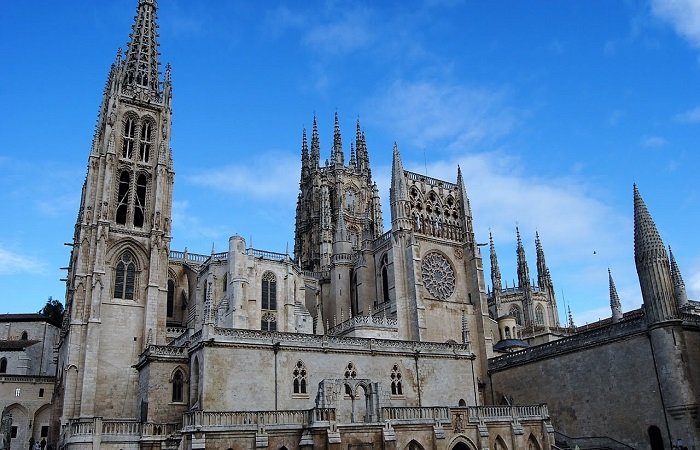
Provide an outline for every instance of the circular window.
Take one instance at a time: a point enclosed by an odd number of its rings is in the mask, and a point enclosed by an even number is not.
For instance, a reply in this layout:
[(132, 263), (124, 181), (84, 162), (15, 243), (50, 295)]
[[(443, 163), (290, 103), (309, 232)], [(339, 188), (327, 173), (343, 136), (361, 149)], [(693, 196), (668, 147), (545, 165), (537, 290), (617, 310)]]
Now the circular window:
[(424, 285), (430, 294), (439, 299), (445, 299), (453, 294), (455, 287), (455, 273), (449, 261), (442, 255), (436, 252), (426, 254), (422, 261), (422, 276)]

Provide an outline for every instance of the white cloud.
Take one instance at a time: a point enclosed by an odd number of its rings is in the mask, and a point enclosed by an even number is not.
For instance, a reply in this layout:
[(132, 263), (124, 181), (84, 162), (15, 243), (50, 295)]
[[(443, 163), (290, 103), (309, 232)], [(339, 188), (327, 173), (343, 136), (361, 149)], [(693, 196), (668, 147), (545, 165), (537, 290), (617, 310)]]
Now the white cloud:
[(670, 24), (678, 34), (685, 38), (692, 46), (700, 48), (700, 1), (696, 0), (651, 0), (651, 7), (652, 13), (658, 18)]
[(203, 170), (187, 177), (188, 181), (194, 184), (229, 194), (248, 196), (258, 199), (263, 199), (287, 205), (296, 202), (300, 172), (300, 162), (299, 155), (277, 152), (267, 152), (258, 155), (249, 161), (240, 161), (235, 164)]
[(373, 100), (368, 108), (372, 113), (372, 119), (393, 130), (391, 131), (419, 148), (429, 146), (437, 141), (448, 141), (447, 148), (454, 150), (467, 148), (474, 143), (503, 136), (510, 131), (515, 120), (514, 114), (504, 104), (505, 92), (425, 80), (419, 81), (396, 80), (377, 99)]
[(352, 52), (370, 45), (374, 39), (374, 34), (370, 26), (370, 10), (357, 8), (351, 9), (344, 8), (336, 10), (334, 14), (329, 14), (330, 19), (326, 22), (315, 24), (305, 34), (303, 41), (312, 48), (318, 51), (329, 54), (340, 54)]
[(668, 142), (665, 138), (658, 136), (644, 136), (641, 141), (641, 146), (651, 148), (655, 148), (662, 147), (668, 144)]
[(700, 123), (700, 106), (679, 114), (675, 117), (676, 121), (683, 123)]
[(44, 269), (44, 263), (28, 256), (19, 254), (3, 248), (0, 248), (0, 274), (23, 273), (21, 272), (32, 273), (41, 273)]

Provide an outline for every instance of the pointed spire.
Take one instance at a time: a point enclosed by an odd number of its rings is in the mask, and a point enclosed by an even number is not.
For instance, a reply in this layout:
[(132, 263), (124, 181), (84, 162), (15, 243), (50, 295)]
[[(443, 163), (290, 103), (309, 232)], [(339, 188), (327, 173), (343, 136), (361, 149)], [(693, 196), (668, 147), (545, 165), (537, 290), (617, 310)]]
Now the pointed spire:
[(635, 184), (633, 188), (634, 206), (634, 238), (635, 260), (647, 321), (651, 323), (678, 318), (678, 306), (674, 297), (674, 292), (670, 266), (666, 250), (655, 224)]
[(679, 269), (678, 265), (669, 245), (669, 252), (670, 264), (671, 276), (673, 283), (676, 303), (680, 309), (688, 305), (688, 301), (687, 294), (683, 278)]
[(356, 154), (355, 147), (354, 143), (351, 142), (351, 155), (349, 165), (352, 168), (357, 168)]
[(609, 280), (610, 303), (612, 314), (612, 322), (615, 323), (622, 319), (623, 315), (621, 308), (621, 305), (614, 281), (612, 277), (610, 268), (608, 268)]
[(569, 328), (575, 328), (575, 324), (573, 318), (573, 317), (570, 306), (569, 304), (568, 309), (568, 324)]
[[(461, 168), (458, 164), (457, 177), (457, 184), (460, 194), (460, 200), (463, 206), (464, 214), (462, 228), (464, 234), (463, 238), (468, 242), (473, 242), (474, 238), (474, 235), (472, 219), (472, 212), (461, 169)], [(477, 251), (475, 246), (475, 251)]]
[(302, 130), (302, 135), (301, 158), (301, 162), (302, 180), (308, 172), (310, 162), (309, 160), (308, 145), (307, 138), (306, 129), (305, 126)]
[(499, 292), (501, 289), (501, 275), (494, 243), (491, 231), (489, 233), (490, 260), (491, 266), (491, 278), (494, 292)]
[(541, 242), (540, 237), (538, 232), (536, 230), (536, 235), (535, 240), (536, 248), (538, 284), (541, 289), (552, 290), (552, 283), (550, 273), (545, 260), (545, 256)]
[(152, 93), (159, 93), (159, 71), (156, 14), (156, 0), (140, 0), (125, 58), (126, 62), (123, 84), (125, 88), (140, 89)]
[(344, 163), (344, 157), (342, 145), (342, 139), (340, 129), (338, 113), (336, 111), (334, 122), (334, 140), (332, 154), (332, 158), (336, 164), (343, 165)]
[(392, 171), (390, 194), (390, 202), (392, 217), (392, 227), (400, 229), (411, 229), (410, 219), (408, 217), (408, 190), (404, 171), (401, 160), (399, 149), (396, 141), (393, 148)]
[(310, 156), (311, 160), (311, 166), (318, 169), (320, 161), (320, 145), (318, 132), (317, 121), (316, 115), (314, 113), (313, 120), (312, 128), (311, 147), (311, 152)]
[(518, 227), (516, 225), (517, 251), (517, 264), (518, 284), (520, 288), (524, 288), (529, 287), (530, 283), (529, 270), (526, 258), (524, 249)]

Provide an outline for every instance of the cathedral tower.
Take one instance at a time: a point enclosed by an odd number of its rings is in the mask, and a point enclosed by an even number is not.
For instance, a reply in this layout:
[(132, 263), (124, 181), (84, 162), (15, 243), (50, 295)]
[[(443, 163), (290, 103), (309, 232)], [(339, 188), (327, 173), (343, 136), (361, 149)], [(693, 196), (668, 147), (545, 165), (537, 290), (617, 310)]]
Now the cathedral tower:
[(164, 81), (160, 81), (155, 0), (140, 0), (124, 60), (120, 50), (109, 72), (90, 154), (74, 236), (67, 278), (66, 310), (59, 350), (57, 417), (64, 423), (73, 417), (138, 418), (144, 408), (133, 399), (138, 398), (138, 373), (133, 367), (140, 353), (150, 344), (164, 344), (168, 260), (171, 229), (172, 190), (174, 174), (170, 149), (171, 111), (171, 87), (170, 68), (166, 67)]
[(350, 160), (346, 166), (339, 118), (336, 112), (334, 120), (334, 133), (330, 159), (322, 166), (320, 162), (320, 142), (316, 117), (313, 118), (310, 155), (308, 149), (306, 130), (302, 134), (302, 158), (300, 184), (296, 213), (295, 244), (294, 252), (303, 270), (324, 271), (329, 269), (333, 258), (333, 243), (340, 214), (347, 225), (346, 233), (353, 250), (359, 250), (362, 240), (366, 237), (373, 239), (383, 235), (383, 226), (377, 186), (372, 180), (369, 159), (365, 137), (358, 119), (356, 129), (355, 142), (351, 145)]

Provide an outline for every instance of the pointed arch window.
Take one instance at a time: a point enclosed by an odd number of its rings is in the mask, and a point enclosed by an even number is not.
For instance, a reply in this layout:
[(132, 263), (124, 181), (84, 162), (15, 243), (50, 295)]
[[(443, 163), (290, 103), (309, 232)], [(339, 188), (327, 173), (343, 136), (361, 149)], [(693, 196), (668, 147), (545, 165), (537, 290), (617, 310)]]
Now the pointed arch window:
[(515, 318), (516, 322), (518, 325), (522, 325), (522, 318), (520, 309), (515, 305), (512, 305), (509, 311), (509, 314)]
[(124, 124), (123, 129), (122, 157), (128, 159), (132, 159), (134, 149), (136, 132), (136, 124), (134, 118), (127, 118)]
[(4, 358), (0, 358), (0, 373), (6, 373), (7, 371), (7, 359), (3, 357)]
[(23, 333), (21, 335), (21, 340), (28, 340), (28, 333), (27, 331), (23, 331)]
[(134, 299), (134, 295), (136, 280), (136, 268), (135, 259), (132, 253), (126, 250), (121, 256), (116, 266), (114, 288), (114, 298), (118, 298), (132, 300)]
[(166, 315), (168, 318), (172, 318), (174, 314), (174, 304), (175, 284), (173, 280), (169, 279), (167, 283), (167, 298)]
[(399, 396), (403, 395), (402, 382), (402, 376), (399, 368), (397, 364), (394, 364), (391, 373), (391, 391), (392, 395)]
[(131, 179), (129, 171), (122, 171), (119, 178), (116, 215), (115, 219), (117, 224), (126, 225), (128, 208), (130, 193), (130, 185)]
[(535, 309), (535, 321), (537, 325), (545, 325), (544, 313), (544, 309), (541, 304), (538, 304)]
[(381, 301), (385, 302), (389, 301), (389, 292), (388, 269), (388, 258), (387, 254), (384, 254), (381, 261), (381, 271), (382, 293), (382, 297)]
[(143, 227), (145, 216), (145, 206), (146, 198), (147, 182), (147, 178), (145, 174), (141, 174), (137, 177), (136, 186), (136, 192), (134, 210), (134, 214), (133, 223), (135, 227)]
[(262, 293), (261, 308), (265, 310), (276, 310), (276, 277), (272, 272), (268, 271), (263, 274), (262, 281)]
[(305, 365), (300, 359), (296, 364), (295, 368), (293, 372), (293, 394), (307, 394), (307, 373)]
[(276, 316), (272, 313), (268, 312), (262, 315), (261, 322), (261, 331), (276, 331), (277, 329)]
[(143, 121), (141, 127), (140, 139), (139, 152), (140, 160), (143, 162), (148, 162), (150, 155), (152, 143), (152, 129), (153, 127), (151, 121)]
[(174, 373), (172, 383), (172, 402), (179, 403), (183, 401), (183, 388), (184, 376), (181, 370), (177, 369)]
[(223, 279), (222, 282), (222, 289), (225, 294), (227, 292), (227, 288), (228, 280), (227, 273), (224, 273)]

